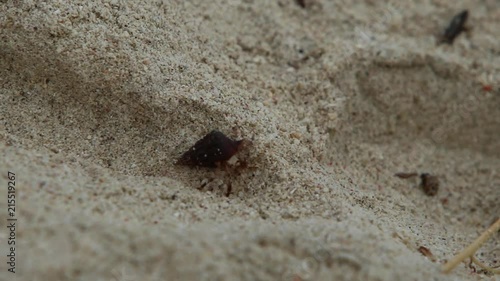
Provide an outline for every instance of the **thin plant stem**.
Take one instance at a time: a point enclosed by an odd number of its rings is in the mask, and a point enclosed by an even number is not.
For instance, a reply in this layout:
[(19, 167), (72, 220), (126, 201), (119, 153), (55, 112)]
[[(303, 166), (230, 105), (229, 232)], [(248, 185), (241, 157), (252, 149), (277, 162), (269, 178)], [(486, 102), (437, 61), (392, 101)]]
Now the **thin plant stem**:
[(478, 259), (474, 257), (474, 255), (470, 257), (473, 263), (474, 263), (481, 268), (492, 273), (496, 274), (500, 274), (500, 269), (491, 267), (488, 266), (479, 261)]
[(473, 256), (476, 251), (496, 232), (500, 229), (500, 219), (499, 219), (493, 224), (485, 231), (471, 244), (454, 257), (453, 259), (449, 261), (443, 266), (442, 271), (445, 273), (449, 273), (453, 269), (461, 262), (468, 258)]

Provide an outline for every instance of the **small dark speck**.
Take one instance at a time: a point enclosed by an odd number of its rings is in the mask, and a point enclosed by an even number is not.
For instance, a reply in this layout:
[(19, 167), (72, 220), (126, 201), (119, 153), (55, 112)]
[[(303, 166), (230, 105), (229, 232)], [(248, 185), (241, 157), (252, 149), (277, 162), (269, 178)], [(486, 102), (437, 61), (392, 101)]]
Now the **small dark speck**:
[(395, 176), (400, 178), (405, 179), (413, 177), (418, 176), (418, 173), (412, 172), (398, 172), (400, 173), (396, 173)]
[(425, 194), (429, 196), (433, 196), (437, 194), (439, 187), (439, 179), (435, 176), (431, 175), (427, 173), (424, 173), (420, 175), (421, 181), (421, 186)]
[(466, 30), (465, 26), (464, 26), (466, 21), (467, 21), (468, 16), (468, 12), (469, 11), (465, 10), (454, 16), (449, 25), (445, 30), (438, 43), (446, 43), (451, 45), (454, 41), (457, 36), (461, 33)]
[(306, 0), (295, 0), (296, 4), (298, 5), (302, 8), (306, 8)]

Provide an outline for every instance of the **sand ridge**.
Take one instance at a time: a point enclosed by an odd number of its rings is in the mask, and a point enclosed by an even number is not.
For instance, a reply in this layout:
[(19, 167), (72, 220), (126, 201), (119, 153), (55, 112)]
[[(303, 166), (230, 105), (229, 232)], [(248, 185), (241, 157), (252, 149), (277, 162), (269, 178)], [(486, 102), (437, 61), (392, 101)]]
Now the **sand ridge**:
[[(0, 6), (0, 83), (0, 144), (3, 160), (0, 171), (14, 170), (19, 178), (20, 253), (18, 277), (24, 280), (139, 280), (448, 280), (495, 279), (462, 266), (449, 275), (441, 275), (439, 266), (473, 239), (499, 215), (500, 105), (498, 3), (494, 1), (449, 3), (438, 1), (431, 3), (395, 2), (379, 4), (368, 1), (306, 1), (306, 9), (292, 1), (88, 1), (8, 2)], [(247, 160), (251, 167), (238, 173), (174, 166), (175, 160), (189, 147), (214, 128), (234, 138), (249, 138), (254, 143)], [(473, 32), (459, 36), (453, 46), (435, 46), (435, 36), (461, 6), (470, 10)], [(437, 196), (428, 198), (418, 187), (418, 181), (397, 179), (394, 173), (403, 171), (429, 172), (439, 176), (442, 184)], [(498, 237), (494, 237), (479, 253), (482, 260), (493, 262), (499, 258)], [(418, 253), (418, 246), (428, 247), (437, 259), (435, 263)], [(228, 182), (234, 191), (228, 198), (223, 194)], [(492, 91), (484, 91), (484, 85), (492, 85)]]

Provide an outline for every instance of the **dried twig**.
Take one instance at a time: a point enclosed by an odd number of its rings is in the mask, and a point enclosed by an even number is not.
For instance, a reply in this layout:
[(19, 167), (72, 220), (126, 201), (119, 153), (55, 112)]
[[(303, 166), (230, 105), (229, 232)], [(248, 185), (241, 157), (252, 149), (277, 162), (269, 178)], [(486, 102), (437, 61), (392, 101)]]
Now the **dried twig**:
[(484, 232), (471, 244), (454, 257), (453, 259), (449, 261), (443, 266), (442, 271), (445, 273), (449, 273), (453, 269), (461, 262), (470, 257), (472, 258), (476, 251), (495, 233), (500, 229), (500, 219), (499, 219), (493, 224)]
[(496, 268), (490, 267), (486, 265), (481, 262), (476, 258), (473, 256), (471, 256), (471, 261), (484, 270), (488, 271), (494, 274), (500, 274), (500, 269), (498, 268)]

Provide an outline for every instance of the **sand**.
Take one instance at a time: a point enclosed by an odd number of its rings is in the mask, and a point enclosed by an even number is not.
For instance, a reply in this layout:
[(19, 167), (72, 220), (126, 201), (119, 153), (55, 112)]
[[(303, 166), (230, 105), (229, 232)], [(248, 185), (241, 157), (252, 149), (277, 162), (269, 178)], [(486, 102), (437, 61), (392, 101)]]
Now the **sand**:
[[(0, 162), (1, 280), (13, 280), (6, 263), (7, 241), (7, 171), (16, 174), (16, 280), (477, 280), (500, 280), (463, 262), (449, 275), (441, 274), (441, 265), (471, 242), (500, 215), (500, 5), (498, 1), (392, 1), (388, 2), (305, 0), (304, 8), (292, 0), (140, 1), (0, 1)], [(232, 138), (252, 140), (253, 145), (238, 156), (248, 167), (225, 169), (193, 168), (173, 165), (178, 157), (199, 139), (215, 128)], [(460, 10), (469, 8), (471, 32), (458, 36), (453, 45), (436, 45), (437, 37)], [(427, 196), (419, 186), (419, 178), (401, 179), (393, 175), (398, 172), (432, 173), (441, 180), (437, 196)], [(476, 253), (478, 258), (491, 266), (500, 265), (500, 235), (496, 235)], [(418, 250), (422, 246), (431, 250), (433, 258), (422, 255)]]

